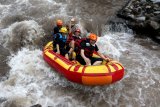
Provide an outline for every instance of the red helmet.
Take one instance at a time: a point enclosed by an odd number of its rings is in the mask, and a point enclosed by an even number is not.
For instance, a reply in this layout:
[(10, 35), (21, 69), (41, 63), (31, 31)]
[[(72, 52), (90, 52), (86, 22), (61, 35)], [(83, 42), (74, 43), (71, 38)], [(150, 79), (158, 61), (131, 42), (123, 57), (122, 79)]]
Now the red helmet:
[(76, 29), (75, 32), (77, 32), (81, 33), (81, 30), (80, 29)]
[(58, 26), (62, 26), (63, 25), (63, 21), (61, 20), (57, 20), (56, 22)]
[(96, 41), (97, 41), (97, 35), (92, 33), (90, 33), (89, 38), (90, 39)]

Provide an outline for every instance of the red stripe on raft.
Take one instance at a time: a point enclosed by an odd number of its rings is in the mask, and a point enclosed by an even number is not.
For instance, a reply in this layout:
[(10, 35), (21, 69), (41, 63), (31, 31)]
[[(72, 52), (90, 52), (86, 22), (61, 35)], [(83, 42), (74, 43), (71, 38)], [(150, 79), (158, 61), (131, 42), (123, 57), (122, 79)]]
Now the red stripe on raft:
[(80, 65), (76, 65), (78, 66), (75, 66), (74, 71), (75, 72), (77, 72), (80, 67)]
[(69, 72), (71, 68), (72, 67), (74, 66), (70, 66), (68, 70)]
[(112, 62), (111, 66), (117, 71), (118, 69), (118, 67), (114, 64)]
[(82, 75), (84, 75), (85, 70), (86, 66), (84, 66), (82, 70)]
[(117, 64), (123, 68), (124, 70), (124, 68), (121, 64), (117, 63)]
[(106, 66), (108, 69), (109, 75), (111, 72), (111, 70), (109, 66), (107, 64)]

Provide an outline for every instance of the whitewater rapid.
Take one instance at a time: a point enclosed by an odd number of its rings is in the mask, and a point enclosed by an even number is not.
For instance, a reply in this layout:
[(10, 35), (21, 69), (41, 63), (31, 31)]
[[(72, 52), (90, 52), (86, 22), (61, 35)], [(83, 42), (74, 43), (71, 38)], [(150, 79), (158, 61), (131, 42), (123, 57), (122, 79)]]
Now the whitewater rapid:
[[(40, 104), (44, 107), (52, 106), (53, 107), (119, 107), (158, 107), (160, 104), (159, 100), (160, 98), (159, 91), (160, 93), (160, 55), (159, 51), (160, 49), (159, 45), (153, 42), (148, 38), (144, 38), (136, 37), (134, 33), (123, 24), (117, 24), (116, 26), (117, 30), (113, 31), (110, 25), (105, 23), (110, 19), (115, 16), (115, 11), (121, 8), (123, 0), (116, 1), (108, 0), (89, 0), (85, 1), (71, 0), (17, 0), (7, 1), (2, 0), (0, 3), (0, 45), (11, 53), (5, 55), (8, 57), (5, 59), (7, 63), (4, 67), (0, 65), (1, 69), (6, 66), (10, 68), (0, 81), (0, 107), (28, 107), (36, 104)], [(121, 62), (125, 68), (125, 75), (123, 79), (114, 84), (106, 86), (97, 86), (93, 87), (80, 85), (69, 81), (49, 66), (43, 59), (42, 53), (43, 47), (47, 42), (51, 40), (51, 34), (52, 29), (55, 24), (55, 20), (61, 18), (66, 23), (73, 16), (79, 19), (79, 23), (82, 29), (86, 29), (101, 35), (98, 39), (98, 46), (103, 54), (108, 55), (112, 58)]]

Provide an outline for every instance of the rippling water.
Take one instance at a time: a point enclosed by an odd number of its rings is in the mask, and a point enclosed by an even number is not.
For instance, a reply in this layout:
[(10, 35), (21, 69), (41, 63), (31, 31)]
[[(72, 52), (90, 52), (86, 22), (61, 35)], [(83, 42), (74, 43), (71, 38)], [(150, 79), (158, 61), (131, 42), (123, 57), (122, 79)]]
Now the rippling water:
[[(159, 100), (160, 96), (160, 49), (159, 45), (153, 42), (148, 38), (140, 38), (133, 34), (131, 30), (126, 28), (123, 24), (119, 24), (115, 25), (117, 30), (112, 30), (113, 26), (106, 23), (114, 19), (116, 12), (125, 4), (126, 0), (53, 0), (1, 0), (0, 3), (0, 56), (0, 107), (28, 107), (36, 104), (40, 104), (44, 107), (52, 106), (55, 107), (124, 107), (158, 107), (160, 104)], [(51, 39), (50, 34), (56, 19), (60, 18), (67, 22), (72, 16), (77, 17), (82, 28), (83, 29), (94, 32), (100, 35), (97, 43), (101, 49), (99, 50), (103, 53), (109, 55), (115, 59), (120, 61), (125, 67), (126, 74), (122, 80), (114, 84), (107, 86), (100, 86), (92, 87), (80, 85), (70, 82), (45, 63), (42, 57), (42, 49), (45, 43)]]

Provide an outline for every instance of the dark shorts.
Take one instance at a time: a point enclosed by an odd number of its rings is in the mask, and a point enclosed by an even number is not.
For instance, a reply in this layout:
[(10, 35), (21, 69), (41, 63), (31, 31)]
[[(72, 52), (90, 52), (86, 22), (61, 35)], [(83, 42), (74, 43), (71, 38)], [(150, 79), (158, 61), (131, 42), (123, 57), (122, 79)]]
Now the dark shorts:
[(70, 50), (70, 46), (67, 45), (66, 48), (67, 52), (68, 51)]
[[(80, 56), (82, 55), (77, 55), (76, 58), (77, 61), (83, 65), (86, 65), (86, 63), (82, 57)], [(91, 60), (91, 64), (92, 66), (94, 62), (99, 61), (103, 61), (103, 59), (101, 58), (90, 57), (89, 59)]]
[[(66, 53), (67, 55), (68, 51), (67, 50), (62, 48), (61, 50), (60, 48), (60, 54), (63, 56), (65, 56)], [(57, 49), (55, 49), (54, 52), (57, 52)]]

